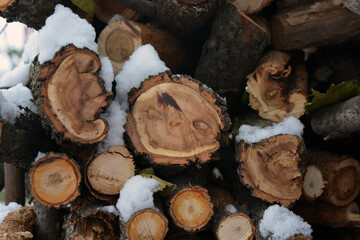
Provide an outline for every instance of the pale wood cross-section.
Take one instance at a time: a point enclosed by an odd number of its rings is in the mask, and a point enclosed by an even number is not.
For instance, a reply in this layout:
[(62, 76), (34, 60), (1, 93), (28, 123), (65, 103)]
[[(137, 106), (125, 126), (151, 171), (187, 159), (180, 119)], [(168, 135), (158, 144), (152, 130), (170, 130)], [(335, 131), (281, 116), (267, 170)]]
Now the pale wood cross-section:
[(242, 11), (247, 14), (251, 14), (256, 13), (260, 11), (272, 2), (272, 0), (230, 0), (231, 3), (236, 6)]
[(0, 11), (5, 11), (8, 6), (12, 4), (15, 0), (0, 0)]

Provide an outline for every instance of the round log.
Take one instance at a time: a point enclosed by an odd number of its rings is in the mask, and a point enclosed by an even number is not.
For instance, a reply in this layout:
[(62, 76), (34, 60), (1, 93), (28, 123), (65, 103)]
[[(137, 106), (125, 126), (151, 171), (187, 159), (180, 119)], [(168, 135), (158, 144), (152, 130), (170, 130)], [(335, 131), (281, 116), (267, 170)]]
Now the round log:
[(236, 6), (242, 11), (247, 14), (251, 14), (256, 13), (260, 11), (265, 7), (269, 5), (272, 1), (273, 0), (233, 0), (232, 3)]
[(308, 198), (314, 200), (321, 196), (324, 192), (325, 186), (327, 183), (324, 179), (323, 175), (318, 167), (314, 165), (310, 165), (309, 167), (308, 165), (306, 172), (304, 176), (304, 180), (303, 187), (304, 195)]
[(64, 155), (50, 153), (33, 164), (33, 167), (29, 175), (32, 189), (32, 195), (42, 204), (49, 207), (53, 206), (58, 209), (61, 205), (65, 205), (75, 199), (80, 194), (79, 189), (81, 178), (81, 174), (77, 165), (73, 160)]
[(165, 72), (144, 81), (141, 85), (139, 89), (133, 89), (129, 94), (129, 102), (130, 108), (128, 109), (127, 120), (125, 127), (127, 137), (136, 155), (144, 155), (153, 164), (186, 166), (192, 163), (205, 163), (211, 159), (211, 155), (219, 149), (221, 136), (228, 130), (230, 122), (228, 115), (226, 112), (225, 101), (218, 96), (215, 92), (203, 86), (197, 81), (185, 76), (172, 76), (169, 72)]

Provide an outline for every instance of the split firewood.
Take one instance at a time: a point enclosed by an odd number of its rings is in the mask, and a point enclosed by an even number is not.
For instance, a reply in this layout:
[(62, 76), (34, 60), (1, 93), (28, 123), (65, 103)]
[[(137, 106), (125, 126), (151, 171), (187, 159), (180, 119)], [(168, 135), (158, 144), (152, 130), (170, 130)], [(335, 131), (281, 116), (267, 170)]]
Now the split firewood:
[(36, 218), (35, 217), (34, 235), (35, 239), (51, 239), (56, 240), (60, 239), (61, 235), (61, 227), (63, 223), (64, 212), (63, 209), (59, 209), (52, 207), (48, 207), (43, 205), (37, 201), (34, 201), (35, 210), (35, 214)]
[(252, 73), (248, 77), (247, 85), (248, 87), (250, 106), (259, 112), (259, 115), (263, 118), (278, 122), (289, 116), (301, 117), (305, 113), (305, 109), (304, 105), (307, 101), (307, 72), (304, 64), (291, 62), (291, 56), (286, 53), (275, 51), (271, 51), (264, 56), (261, 60), (258, 68)]
[(129, 94), (129, 107), (125, 128), (127, 137), (135, 155), (144, 155), (152, 164), (164, 166), (184, 166), (194, 163), (202, 164), (211, 160), (211, 155), (219, 149), (221, 136), (225, 134), (229, 127), (230, 121), (226, 112), (225, 101), (219, 97), (216, 93), (202, 85), (198, 81), (186, 76), (173, 76), (167, 71), (156, 76), (149, 78), (142, 83), (139, 89), (133, 89)]
[(333, 154), (328, 152), (316, 151), (309, 151), (307, 156), (308, 166), (304, 179), (304, 192), (305, 196), (311, 199), (315, 199), (317, 198), (330, 203), (336, 206), (344, 206), (348, 205), (353, 201), (354, 201), (359, 194), (360, 190), (360, 165), (357, 160), (349, 156)]
[(151, 17), (157, 21), (179, 37), (181, 39), (189, 43), (199, 42), (203, 42), (207, 32), (207, 28), (218, 4), (218, 0), (157, 0), (153, 1), (141, 0), (115, 0), (113, 1), (136, 11), (145, 16)]
[(240, 163), (238, 169), (238, 173), (243, 184), (252, 190), (252, 195), (269, 203), (278, 202), (284, 206), (288, 206), (300, 198), (302, 191), (303, 180), (299, 165), (301, 165), (305, 147), (303, 140), (300, 137), (292, 135), (278, 135), (254, 144), (248, 144), (243, 141), (237, 146), (237, 154), (236, 161)]
[(104, 139), (109, 128), (107, 121), (97, 116), (111, 103), (112, 93), (106, 92), (101, 80), (97, 75), (101, 67), (101, 63), (97, 55), (93, 52), (87, 49), (79, 49), (71, 45), (61, 49), (52, 60), (46, 62), (40, 65), (37, 61), (31, 73), (31, 88), (34, 99), (39, 111), (43, 126), (47, 129), (52, 131), (54, 137), (60, 142), (66, 140), (78, 143), (85, 144), (95, 143)]
[(35, 216), (34, 207), (22, 207), (15, 211), (8, 214), (4, 219), (0, 226), (0, 240), (18, 240), (33, 239), (33, 227), (35, 223)]
[(164, 61), (173, 73), (181, 73), (188, 72), (192, 62), (190, 54), (187, 49), (176, 36), (164, 30), (153, 27), (148, 24), (142, 24), (126, 20), (120, 20), (111, 23), (102, 31), (98, 39), (99, 53), (100, 56), (107, 56), (111, 60), (115, 75), (120, 72), (124, 64), (129, 58), (130, 56), (140, 45), (151, 44), (159, 54), (160, 59)]
[(324, 140), (327, 140), (337, 138), (343, 138), (360, 132), (360, 112), (359, 108), (360, 104), (360, 96), (357, 96), (350, 99), (340, 103), (333, 105), (321, 108), (315, 112), (311, 116), (311, 126), (314, 132), (320, 136), (324, 137)]
[(248, 215), (242, 212), (240, 208), (235, 201), (229, 192), (226, 191), (221, 188), (212, 187), (208, 187), (209, 192), (215, 211), (213, 219), (212, 229), (217, 239), (222, 240), (231, 239), (246, 240), (254, 238), (255, 231), (255, 227), (253, 222)]
[(343, 0), (343, 4), (346, 8), (359, 15), (360, 15), (360, 2), (356, 0)]
[(220, 93), (229, 91), (232, 92), (237, 92), (243, 89), (245, 85), (246, 77), (253, 69), (256, 65), (267, 45), (268, 39), (268, 34), (265, 28), (254, 22), (251, 18), (247, 16), (236, 6), (234, 2), (225, 1), (218, 11), (215, 19), (212, 25), (211, 33), (208, 39), (203, 46), (202, 56), (201, 57), (195, 73), (195, 77)]
[(313, 224), (317, 224), (327, 226), (334, 228), (347, 227), (351, 227), (360, 228), (360, 216), (359, 207), (357, 203), (353, 202), (349, 205), (341, 207), (338, 207), (328, 203), (317, 200), (313, 203), (303, 201), (296, 204), (293, 209), (294, 212), (303, 218), (308, 222)]
[(356, 40), (360, 40), (360, 16), (343, 7), (340, 0), (334, 0), (332, 1), (316, 1), (313, 3), (306, 3), (289, 9), (285, 9), (272, 17), (271, 23), (272, 37), (272, 42), (275, 48), (281, 50), (288, 50), (303, 49), (309, 47), (316, 47), (342, 43), (342, 42)]
[(110, 147), (108, 151), (90, 159), (86, 164), (85, 173), (84, 179), (85, 183), (92, 195), (99, 199), (109, 201), (115, 203), (119, 196), (120, 191), (124, 185), (126, 181), (135, 175), (135, 168), (132, 156), (126, 148), (122, 146), (114, 146)]
[(236, 6), (243, 12), (246, 14), (251, 14), (256, 13), (260, 11), (265, 7), (269, 5), (272, 1), (273, 0), (232, 0), (231, 2)]
[(140, 14), (134, 11), (119, 4), (112, 0), (96, 0), (96, 4), (95, 14), (97, 18), (101, 21), (105, 23), (108, 23), (111, 18), (115, 15), (118, 14), (125, 18), (125, 19), (130, 20), (137, 21), (141, 16)]
[(62, 205), (65, 205), (75, 199), (80, 194), (79, 189), (81, 178), (81, 174), (77, 163), (73, 160), (64, 155), (50, 153), (33, 164), (33, 167), (30, 173), (30, 180), (33, 196), (42, 204), (49, 207), (52, 206), (58, 208)]

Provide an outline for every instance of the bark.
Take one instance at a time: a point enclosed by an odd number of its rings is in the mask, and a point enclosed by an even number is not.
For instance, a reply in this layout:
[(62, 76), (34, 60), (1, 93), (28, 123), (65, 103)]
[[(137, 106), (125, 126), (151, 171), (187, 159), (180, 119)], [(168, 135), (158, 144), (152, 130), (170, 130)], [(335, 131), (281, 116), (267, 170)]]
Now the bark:
[(226, 1), (219, 9), (212, 25), (211, 33), (208, 39), (203, 46), (202, 56), (201, 57), (194, 76), (215, 90), (221, 92), (234, 91), (238, 92), (244, 89), (246, 77), (253, 69), (256, 65), (267, 45), (268, 37), (266, 29), (257, 24), (250, 18), (243, 13), (232, 3)]
[(315, 3), (305, 4), (289, 9), (285, 9), (274, 16), (273, 17), (271, 22), (272, 36), (272, 42), (275, 48), (279, 50), (286, 50), (303, 49), (309, 47), (317, 47), (342, 43), (348, 41), (356, 40), (360, 39), (360, 16), (343, 7), (341, 4), (342, 1), (316, 1)]
[(129, 108), (125, 128), (128, 142), (136, 156), (142, 155), (154, 165), (169, 166), (186, 166), (192, 163), (201, 164), (205, 163), (211, 160), (211, 155), (219, 149), (222, 135), (226, 135), (230, 121), (226, 112), (225, 101), (218, 96), (215, 92), (201, 85), (198, 81), (186, 76), (172, 76), (169, 72), (165, 72), (143, 81), (139, 89), (133, 89), (129, 94)]
[(353, 0), (343, 0), (343, 5), (348, 9), (358, 15), (360, 15), (360, 5), (359, 1)]
[(98, 73), (101, 67), (101, 63), (96, 53), (86, 49), (79, 49), (70, 44), (60, 50), (53, 59), (42, 64), (36, 63), (30, 74), (31, 76), (31, 90), (41, 118), (44, 128), (52, 131), (52, 135), (57, 139), (59, 143), (66, 140), (82, 144), (89, 144), (98, 142), (104, 139), (109, 128), (107, 121), (103, 119), (99, 118), (99, 114), (111, 103), (112, 93), (105, 91), (102, 80), (98, 77)]
[(33, 227), (35, 223), (35, 216), (34, 207), (23, 207), (8, 214), (4, 219), (0, 226), (0, 240), (18, 240), (33, 239)]
[(360, 96), (357, 96), (350, 99), (340, 103), (333, 105), (321, 108), (313, 113), (311, 117), (311, 126), (314, 132), (318, 135), (324, 138), (324, 140), (328, 140), (336, 138), (344, 138), (349, 136), (360, 132)]
[(75, 161), (67, 157), (68, 156), (52, 153), (48, 153), (47, 155), (33, 164), (33, 167), (30, 173), (30, 181), (32, 189), (32, 195), (42, 204), (46, 206), (58, 208), (63, 205), (65, 205), (72, 201), (80, 194), (79, 189), (81, 178), (81, 174), (78, 166)]
[(130, 20), (137, 21), (141, 16), (140, 14), (115, 2), (112, 0), (96, 0), (97, 5), (95, 10), (95, 14), (98, 19), (103, 22), (107, 24), (109, 21), (114, 15), (119, 14), (125, 18), (125, 19)]
[(168, 29), (175, 34), (181, 39), (189, 43), (200, 43), (204, 41), (207, 35), (207, 28), (218, 4), (218, 0), (197, 0), (189, 2), (188, 1), (172, 0), (157, 0), (153, 1), (141, 0), (114, 0), (114, 1), (138, 12), (145, 16), (153, 18)]
[(122, 146), (113, 146), (107, 151), (97, 156), (90, 159), (86, 164), (84, 180), (86, 185), (93, 196), (99, 199), (108, 201), (112, 203), (116, 203), (116, 201), (119, 197), (119, 194), (126, 181), (135, 175), (135, 167), (132, 156), (126, 148)]
[(304, 104), (307, 102), (307, 79), (308, 77), (304, 63), (299, 61), (295, 56), (291, 62), (291, 55), (282, 52), (272, 51), (262, 57), (258, 68), (248, 76), (247, 87), (248, 85), (249, 99), (251, 108), (257, 110), (262, 118), (268, 119), (273, 121), (280, 122), (285, 118), (290, 116), (301, 117), (305, 112)]
[(319, 0), (277, 0), (275, 3), (277, 7), (280, 11), (286, 8), (293, 8), (302, 4), (313, 3)]
[(61, 228), (63, 220), (63, 210), (61, 209), (57, 209), (53, 207), (48, 207), (43, 205), (37, 201), (35, 201), (35, 206), (36, 222), (34, 228), (34, 235), (35, 239), (39, 239), (40, 240), (44, 239), (49, 239), (56, 240), (60, 239), (61, 233)]
[(264, 8), (269, 5), (272, 1), (273, 0), (233, 0), (232, 3), (240, 9), (238, 10), (240, 10), (246, 14), (251, 14), (259, 12)]
[[(315, 167), (320, 171), (320, 175), (312, 174), (308, 170), (306, 175), (305, 175), (304, 190), (305, 195), (309, 196), (314, 199), (318, 197), (322, 200), (337, 206), (344, 206), (348, 205), (353, 201), (354, 201), (359, 194), (360, 190), (360, 165), (357, 160), (349, 156), (333, 154), (328, 152), (314, 151), (309, 151), (307, 157), (308, 165)], [(323, 194), (319, 194), (317, 188), (323, 190)], [(315, 192), (315, 196), (310, 193)], [(326, 185), (322, 188), (320, 185)]]
[(121, 70), (124, 64), (129, 58), (130, 56), (140, 45), (151, 44), (159, 54), (160, 59), (164, 61), (173, 73), (183, 73), (190, 72), (193, 65), (193, 57), (191, 53), (177, 37), (165, 30), (153, 27), (148, 24), (142, 24), (126, 20), (119, 20), (108, 25), (101, 33), (98, 40), (99, 52), (99, 56), (108, 56), (112, 63), (115, 75), (117, 75)]
[(236, 161), (240, 163), (238, 169), (238, 173), (243, 184), (252, 190), (252, 195), (265, 201), (270, 203), (277, 202), (286, 207), (298, 200), (301, 196), (303, 183), (301, 169), (301, 165), (303, 161), (303, 155), (305, 150), (305, 146), (303, 141), (300, 137), (292, 135), (278, 135), (262, 141), (262, 142), (250, 145), (242, 141), (237, 147)]
[(43, 27), (45, 23), (46, 18), (50, 16), (54, 11), (56, 5), (61, 4), (67, 6), (71, 6), (71, 2), (67, 0), (7, 0), (0, 3), (0, 17), (6, 18), (7, 22), (13, 22), (18, 21), (25, 24), (29, 27), (33, 28), (37, 30)]
[(5, 164), (4, 170), (5, 180), (5, 203), (6, 205), (10, 203), (11, 202), (15, 202), (21, 205), (25, 205), (25, 184), (24, 173), (24, 169), (18, 168), (13, 167), (11, 164)]

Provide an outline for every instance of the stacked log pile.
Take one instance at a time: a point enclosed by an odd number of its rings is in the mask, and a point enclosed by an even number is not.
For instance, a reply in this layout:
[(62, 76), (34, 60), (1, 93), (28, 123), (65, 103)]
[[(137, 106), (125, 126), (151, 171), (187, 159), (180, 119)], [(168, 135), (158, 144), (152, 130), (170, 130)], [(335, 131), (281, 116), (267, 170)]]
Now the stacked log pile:
[[(59, 47), (51, 58), (44, 61), (41, 51), (32, 59), (26, 87), (30, 89), (35, 111), (25, 107), (13, 122), (1, 116), (6, 109), (0, 109), (0, 160), (28, 172), (33, 207), (24, 207), (8, 216), (0, 226), (0, 239), (219, 239), (312, 239), (307, 227), (287, 226), (292, 234), (277, 238), (278, 228), (264, 231), (268, 208), (278, 203), (289, 218), (289, 209), (312, 225), (313, 239), (343, 239), (345, 227), (356, 235), (360, 227), (360, 153), (358, 145), (360, 126), (360, 92), (340, 101), (322, 105), (312, 111), (305, 107), (312, 99), (311, 88), (324, 92), (332, 85), (352, 80), (360, 89), (360, 8), (357, 0), (121, 0), (91, 1), (96, 7), (89, 12), (75, 1), (56, 0), (46, 1), (0, 1), (0, 15), (10, 21), (19, 21), (35, 29), (41, 29), (49, 16), (60, 11), (57, 4), (70, 7), (76, 17), (90, 14), (92, 18), (86, 18), (96, 31), (98, 48), (77, 42), (52, 39)], [(123, 194), (133, 192), (125, 187), (129, 180), (140, 176), (160, 183), (150, 192), (143, 192), (143, 197), (130, 202), (133, 211), (127, 218), (118, 205)], [(151, 44), (167, 67), (156, 73), (157, 67), (139, 60), (134, 71), (128, 64), (145, 44)], [(125, 122), (120, 119), (110, 120), (108, 116), (114, 108), (123, 112)], [(113, 134), (122, 141), (109, 145), (103, 141)], [(143, 65), (155, 70), (141, 77)], [(145, 174), (140, 170), (151, 167), (155, 173)], [(4, 98), (0, 88), (0, 108)], [(145, 208), (133, 204), (143, 201)]]

